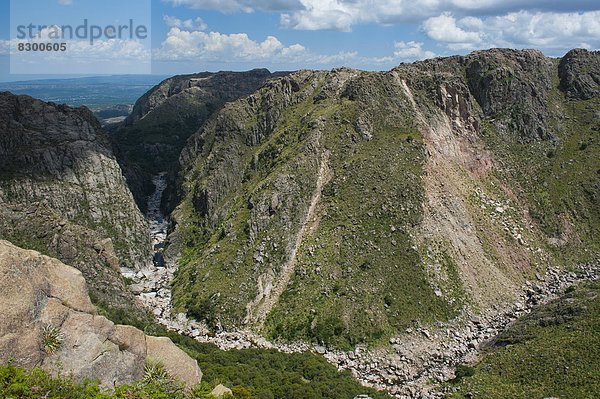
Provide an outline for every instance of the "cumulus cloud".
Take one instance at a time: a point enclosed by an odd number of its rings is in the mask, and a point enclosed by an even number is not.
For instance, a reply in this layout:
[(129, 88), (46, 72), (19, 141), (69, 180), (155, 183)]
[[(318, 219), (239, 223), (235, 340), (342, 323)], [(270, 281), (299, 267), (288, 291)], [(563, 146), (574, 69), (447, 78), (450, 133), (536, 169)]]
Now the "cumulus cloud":
[(199, 17), (192, 19), (182, 20), (172, 16), (164, 15), (163, 18), (164, 21), (167, 26), (172, 28), (175, 27), (182, 29), (189, 30), (198, 30), (203, 31), (208, 28), (207, 24), (203, 20), (203, 19)]
[(257, 66), (279, 64), (315, 67), (344, 65), (369, 68), (394, 66), (399, 63), (435, 57), (433, 50), (443, 54), (492, 47), (536, 47), (556, 56), (572, 47), (600, 48), (600, 12), (594, 0), (572, 0), (568, 2), (555, 0), (310, 0), (162, 0), (173, 5), (199, 9), (212, 9), (227, 13), (237, 12), (271, 11), (280, 14), (280, 27), (299, 30), (327, 30), (350, 31), (356, 24), (376, 24), (387, 25), (406, 23), (420, 27), (421, 40), (396, 37), (391, 52), (378, 57), (365, 57), (353, 51), (325, 54), (314, 53), (300, 43), (284, 44), (275, 36), (252, 38), (246, 33), (228, 34), (207, 31), (206, 24), (200, 19), (183, 20), (167, 15), (163, 20), (171, 28), (159, 48), (155, 50), (154, 58), (164, 61), (227, 62), (253, 63)]
[[(474, 31), (467, 31), (458, 26), (455, 18), (449, 13), (444, 13), (438, 16), (430, 18), (425, 21), (422, 26), (425, 32), (431, 39), (442, 42), (462, 44), (467, 43), (471, 45), (479, 43), (482, 41), (481, 33)], [(473, 19), (469, 19), (467, 22), (472, 26), (477, 22)]]
[(173, 26), (168, 33), (160, 48), (155, 51), (155, 58), (162, 60), (188, 60), (201, 59), (207, 61), (234, 59), (241, 60), (255, 60), (282, 57), (290, 58), (299, 55), (305, 51), (304, 45), (296, 44), (285, 46), (274, 36), (269, 36), (261, 42), (253, 40), (245, 33), (225, 34), (218, 32), (188, 31)]
[(369, 23), (390, 24), (402, 22), (418, 22), (428, 18), (437, 16), (445, 12), (450, 12), (460, 18), (470, 15), (499, 15), (526, 9), (535, 9), (541, 12), (590, 11), (598, 9), (597, 0), (419, 0), (162, 0), (175, 6), (184, 6), (189, 8), (215, 10), (227, 13), (236, 12), (252, 12), (258, 10), (270, 11), (280, 13), (281, 25), (286, 28), (305, 30), (315, 30), (330, 29), (348, 31), (356, 24)]
[(57, 52), (51, 51), (21, 52), (17, 51), (17, 46), (25, 41), (18, 39), (4, 40), (0, 40), (0, 54), (10, 54), (24, 58), (28, 56), (36, 57), (40, 59), (45, 57), (56, 59), (76, 59), (80, 62), (85, 63), (92, 63), (98, 60), (114, 60), (151, 61), (152, 50), (141, 42), (133, 40), (117, 39), (96, 39), (91, 46), (89, 40), (80, 40), (66, 39), (57, 41), (56, 39), (61, 37), (61, 27), (54, 25), (43, 29), (34, 37), (26, 41), (30, 43), (66, 43), (66, 51), (61, 51)]
[(421, 43), (410, 42), (403, 49), (400, 45), (395, 48), (399, 56), (392, 56), (376, 59), (361, 57), (356, 51), (342, 52), (330, 54), (320, 54), (312, 52), (300, 43), (285, 45), (277, 38), (273, 36), (268, 36), (262, 41), (254, 40), (245, 33), (226, 34), (218, 32), (186, 31), (174, 26), (168, 33), (160, 48), (154, 50), (153, 57), (158, 61), (192, 61), (202, 63), (210, 63), (223, 64), (240, 63), (246, 65), (264, 66), (269, 65), (293, 65), (297, 68), (305, 67), (318, 68), (323, 67), (328, 68), (342, 65), (355, 66), (366, 66), (374, 63), (379, 64), (394, 65), (400, 57), (400, 53), (404, 51), (403, 58), (408, 57), (407, 52), (414, 51), (415, 46), (423, 54), (427, 53), (422, 50)]
[(428, 37), (441, 43), (446, 44), (449, 49), (456, 50), (490, 47), (537, 47), (545, 49), (565, 49), (573, 47), (581, 47), (596, 48), (600, 47), (600, 11), (593, 11), (578, 13), (561, 13), (520, 11), (498, 16), (493, 16), (484, 18), (468, 17), (457, 19), (448, 13), (427, 19), (422, 25), (422, 29)]

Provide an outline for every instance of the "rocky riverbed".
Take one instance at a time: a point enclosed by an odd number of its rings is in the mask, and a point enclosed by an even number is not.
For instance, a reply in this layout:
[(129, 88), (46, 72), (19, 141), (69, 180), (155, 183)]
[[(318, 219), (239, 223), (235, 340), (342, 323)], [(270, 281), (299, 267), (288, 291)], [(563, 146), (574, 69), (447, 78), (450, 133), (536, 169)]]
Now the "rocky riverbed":
[(148, 214), (151, 224), (151, 235), (155, 253), (153, 265), (139, 272), (125, 271), (125, 275), (134, 281), (130, 288), (154, 314), (159, 322), (172, 330), (202, 342), (213, 343), (222, 350), (252, 348), (275, 349), (287, 353), (311, 350), (323, 356), (341, 370), (349, 370), (364, 385), (387, 391), (396, 398), (442, 398), (443, 394), (437, 384), (453, 378), (456, 365), (474, 360), (482, 344), (499, 334), (509, 323), (530, 312), (532, 308), (555, 298), (569, 287), (581, 281), (598, 279), (600, 275), (600, 264), (579, 265), (574, 271), (569, 272), (552, 268), (544, 275), (536, 275), (536, 281), (527, 281), (516, 301), (506, 306), (498, 306), (482, 314), (465, 311), (458, 317), (447, 323), (438, 323), (432, 326), (417, 325), (390, 339), (389, 346), (373, 350), (361, 345), (353, 351), (345, 352), (303, 342), (282, 344), (271, 342), (251, 331), (237, 331), (210, 333), (204, 324), (190, 319), (183, 313), (174, 314), (171, 304), (171, 293), (170, 286), (177, 264), (171, 260), (156, 261), (157, 253), (161, 256), (167, 233), (168, 222), (160, 210), (160, 200), (166, 187), (166, 174), (159, 174), (153, 179), (156, 189), (148, 201)]

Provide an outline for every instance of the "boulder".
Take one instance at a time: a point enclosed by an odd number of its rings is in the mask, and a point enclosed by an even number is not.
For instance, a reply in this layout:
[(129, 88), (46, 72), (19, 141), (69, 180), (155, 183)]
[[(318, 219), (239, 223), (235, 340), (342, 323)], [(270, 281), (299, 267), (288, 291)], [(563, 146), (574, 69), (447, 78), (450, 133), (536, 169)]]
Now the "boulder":
[(196, 361), (190, 357), (173, 343), (168, 337), (156, 337), (148, 336), (146, 339), (146, 358), (160, 361), (165, 367), (167, 371), (171, 376), (175, 376), (179, 379), (186, 383), (187, 386), (192, 386), (197, 384), (201, 381), (202, 373), (199, 368)]
[(221, 384), (219, 384), (211, 391), (211, 395), (212, 395), (218, 398), (221, 398), (227, 395), (233, 395), (232, 390), (225, 386)]
[(19, 248), (6, 241), (0, 240), (0, 313), (2, 317), (0, 324), (0, 363), (13, 359), (13, 364), (24, 367), (39, 366), (52, 373), (72, 374), (77, 380), (91, 379), (99, 381), (102, 387), (110, 388), (117, 384), (130, 383), (143, 377), (146, 361), (151, 359), (162, 362), (171, 376), (180, 380), (190, 387), (200, 382), (202, 374), (195, 360), (173, 344), (169, 338), (146, 336), (142, 331), (130, 326), (116, 325), (105, 317), (97, 315), (96, 310), (89, 298), (86, 284), (81, 272), (57, 260), (32, 251)]

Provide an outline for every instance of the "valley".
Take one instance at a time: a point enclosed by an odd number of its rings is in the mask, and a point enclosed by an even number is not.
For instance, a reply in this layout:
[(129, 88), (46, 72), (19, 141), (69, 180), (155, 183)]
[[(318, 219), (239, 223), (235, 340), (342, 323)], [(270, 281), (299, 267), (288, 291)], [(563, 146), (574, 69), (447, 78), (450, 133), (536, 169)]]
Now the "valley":
[[(495, 49), (405, 64), (381, 73), (346, 68), (273, 73), (267, 70), (179, 75), (163, 80), (139, 98), (126, 118), (105, 130), (87, 107), (73, 108), (6, 93), (0, 93), (0, 240), (6, 240), (5, 282), (36, 271), (24, 260), (18, 276), (11, 274), (11, 259), (36, 259), (77, 275), (77, 294), (88, 318), (101, 327), (87, 335), (114, 343), (108, 353), (122, 360), (126, 384), (140, 376), (149, 348), (123, 341), (121, 324), (132, 324), (170, 348), (180, 345), (189, 376), (209, 370), (211, 389), (220, 384), (252, 391), (259, 397), (313, 397), (383, 397), (436, 399), (502, 397), (503, 390), (518, 398), (530, 395), (588, 397), (597, 387), (594, 359), (582, 354), (581, 337), (597, 342), (594, 313), (600, 268), (600, 84), (600, 53), (576, 48), (557, 60), (534, 50)], [(26, 298), (42, 310), (31, 315), (32, 338), (51, 322), (71, 337), (83, 328), (66, 322), (33, 293)], [(284, 390), (275, 394), (274, 382), (247, 369), (266, 357), (294, 376)], [(527, 356), (529, 350), (579, 372), (564, 378), (572, 390), (551, 383), (539, 373), (561, 373)], [(586, 358), (581, 367), (552, 358), (543, 338), (556, 332), (557, 351), (570, 359)], [(52, 358), (72, 358), (77, 343), (52, 353), (35, 353), (50, 373)], [(37, 290), (53, 304), (52, 285), (34, 273)], [(508, 364), (519, 360), (515, 352), (532, 363), (530, 386), (526, 370)], [(0, 361), (17, 349), (0, 338)], [(323, 388), (337, 383), (345, 388), (339, 396)], [(307, 371), (319, 368), (327, 377), (323, 380)], [(63, 298), (70, 312), (82, 312)], [(577, 382), (588, 373), (590, 384)]]

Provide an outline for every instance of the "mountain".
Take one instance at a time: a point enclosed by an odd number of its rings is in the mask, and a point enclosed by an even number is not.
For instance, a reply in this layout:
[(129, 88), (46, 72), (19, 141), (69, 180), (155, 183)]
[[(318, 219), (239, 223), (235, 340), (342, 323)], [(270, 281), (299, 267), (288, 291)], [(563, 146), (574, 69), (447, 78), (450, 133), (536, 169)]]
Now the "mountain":
[[(203, 73), (177, 76), (164, 80), (137, 100), (131, 113), (125, 121), (122, 127), (111, 135), (118, 150), (117, 154), (140, 208), (145, 209), (147, 196), (153, 191), (152, 176), (162, 172), (168, 172), (173, 183), (178, 170), (178, 158), (189, 137), (215, 112), (219, 110), (225, 103), (250, 94), (264, 84), (269, 79), (282, 73), (272, 74), (267, 69), (258, 69), (246, 72), (233, 72)], [(167, 196), (173, 196), (174, 192), (169, 192)], [(175, 202), (176, 198), (171, 198), (171, 202)]]
[[(577, 395), (586, 376), (594, 377), (593, 350), (576, 360), (587, 342), (595, 343), (595, 283), (580, 283), (597, 279), (600, 256), (600, 77), (600, 53), (577, 49), (556, 60), (534, 50), (495, 49), (401, 65), (385, 73), (343, 69), (274, 73), (264, 70), (194, 74), (169, 78), (140, 98), (123, 124), (106, 134), (88, 108), (73, 108), (6, 93), (0, 93), (0, 240), (0, 259), (4, 322), (0, 328), (0, 353), (25, 365), (48, 364), (39, 339), (63, 337), (46, 342), (56, 358), (82, 378), (88, 376), (109, 381), (122, 374), (124, 383), (139, 378), (149, 342), (160, 343), (159, 353), (180, 354), (171, 343), (114, 323), (124, 320), (169, 337), (200, 362), (208, 380), (231, 386), (237, 397), (387, 397), (350, 379), (399, 397), (441, 398), (444, 392), (455, 397), (494, 396), (516, 379), (524, 392)], [(573, 388), (559, 392), (551, 381), (564, 371), (562, 360), (575, 372), (561, 380)], [(510, 366), (525, 353), (537, 354), (527, 359), (530, 369)], [(168, 332), (150, 320), (149, 310), (173, 332)], [(127, 280), (119, 274), (124, 265), (136, 269)], [(90, 354), (100, 356), (95, 369), (86, 368)], [(155, 246), (153, 267), (149, 231)]]
[(96, 231), (103, 237), (110, 238), (122, 265), (137, 268), (144, 266), (150, 257), (150, 243), (147, 222), (137, 207), (114, 155), (108, 136), (102, 131), (98, 122), (91, 112), (85, 107), (75, 108), (43, 102), (27, 96), (16, 96), (6, 92), (0, 94), (0, 202), (7, 204), (28, 204), (41, 201), (70, 221)]
[(250, 328), (279, 340), (306, 340), (346, 349), (359, 344), (381, 345), (407, 330), (499, 309), (514, 302), (525, 282), (546, 271), (549, 266), (565, 267), (598, 259), (600, 252), (600, 161), (597, 137), (600, 126), (597, 67), (600, 53), (574, 49), (560, 60), (548, 58), (538, 51), (496, 49), (402, 65), (387, 72), (365, 72), (356, 70), (302, 71), (272, 79), (254, 93), (225, 104), (189, 139), (180, 156), (181, 201), (171, 216), (177, 225), (168, 240), (167, 255), (181, 258), (173, 287), (174, 305), (216, 330)]
[[(0, 98), (0, 305), (0, 392), (11, 397), (112, 397), (177, 398), (206, 397), (212, 392), (229, 392), (219, 382), (227, 384), (238, 397), (345, 398), (366, 394), (373, 398), (389, 398), (387, 394), (360, 385), (349, 372), (341, 372), (323, 358), (310, 352), (292, 354), (261, 350), (221, 351), (215, 345), (198, 342), (159, 325), (154, 317), (157, 309), (146, 308), (140, 299), (152, 297), (153, 292), (134, 291), (134, 279), (151, 274), (149, 226), (136, 206), (113, 152), (113, 147), (89, 110), (47, 103), (24, 96), (1, 93)], [(129, 278), (121, 276), (122, 266), (139, 267)], [(168, 286), (162, 281), (151, 289), (171, 294)], [(197, 361), (209, 376), (199, 385), (201, 374)], [(181, 379), (190, 389), (185, 389), (173, 379)]]

